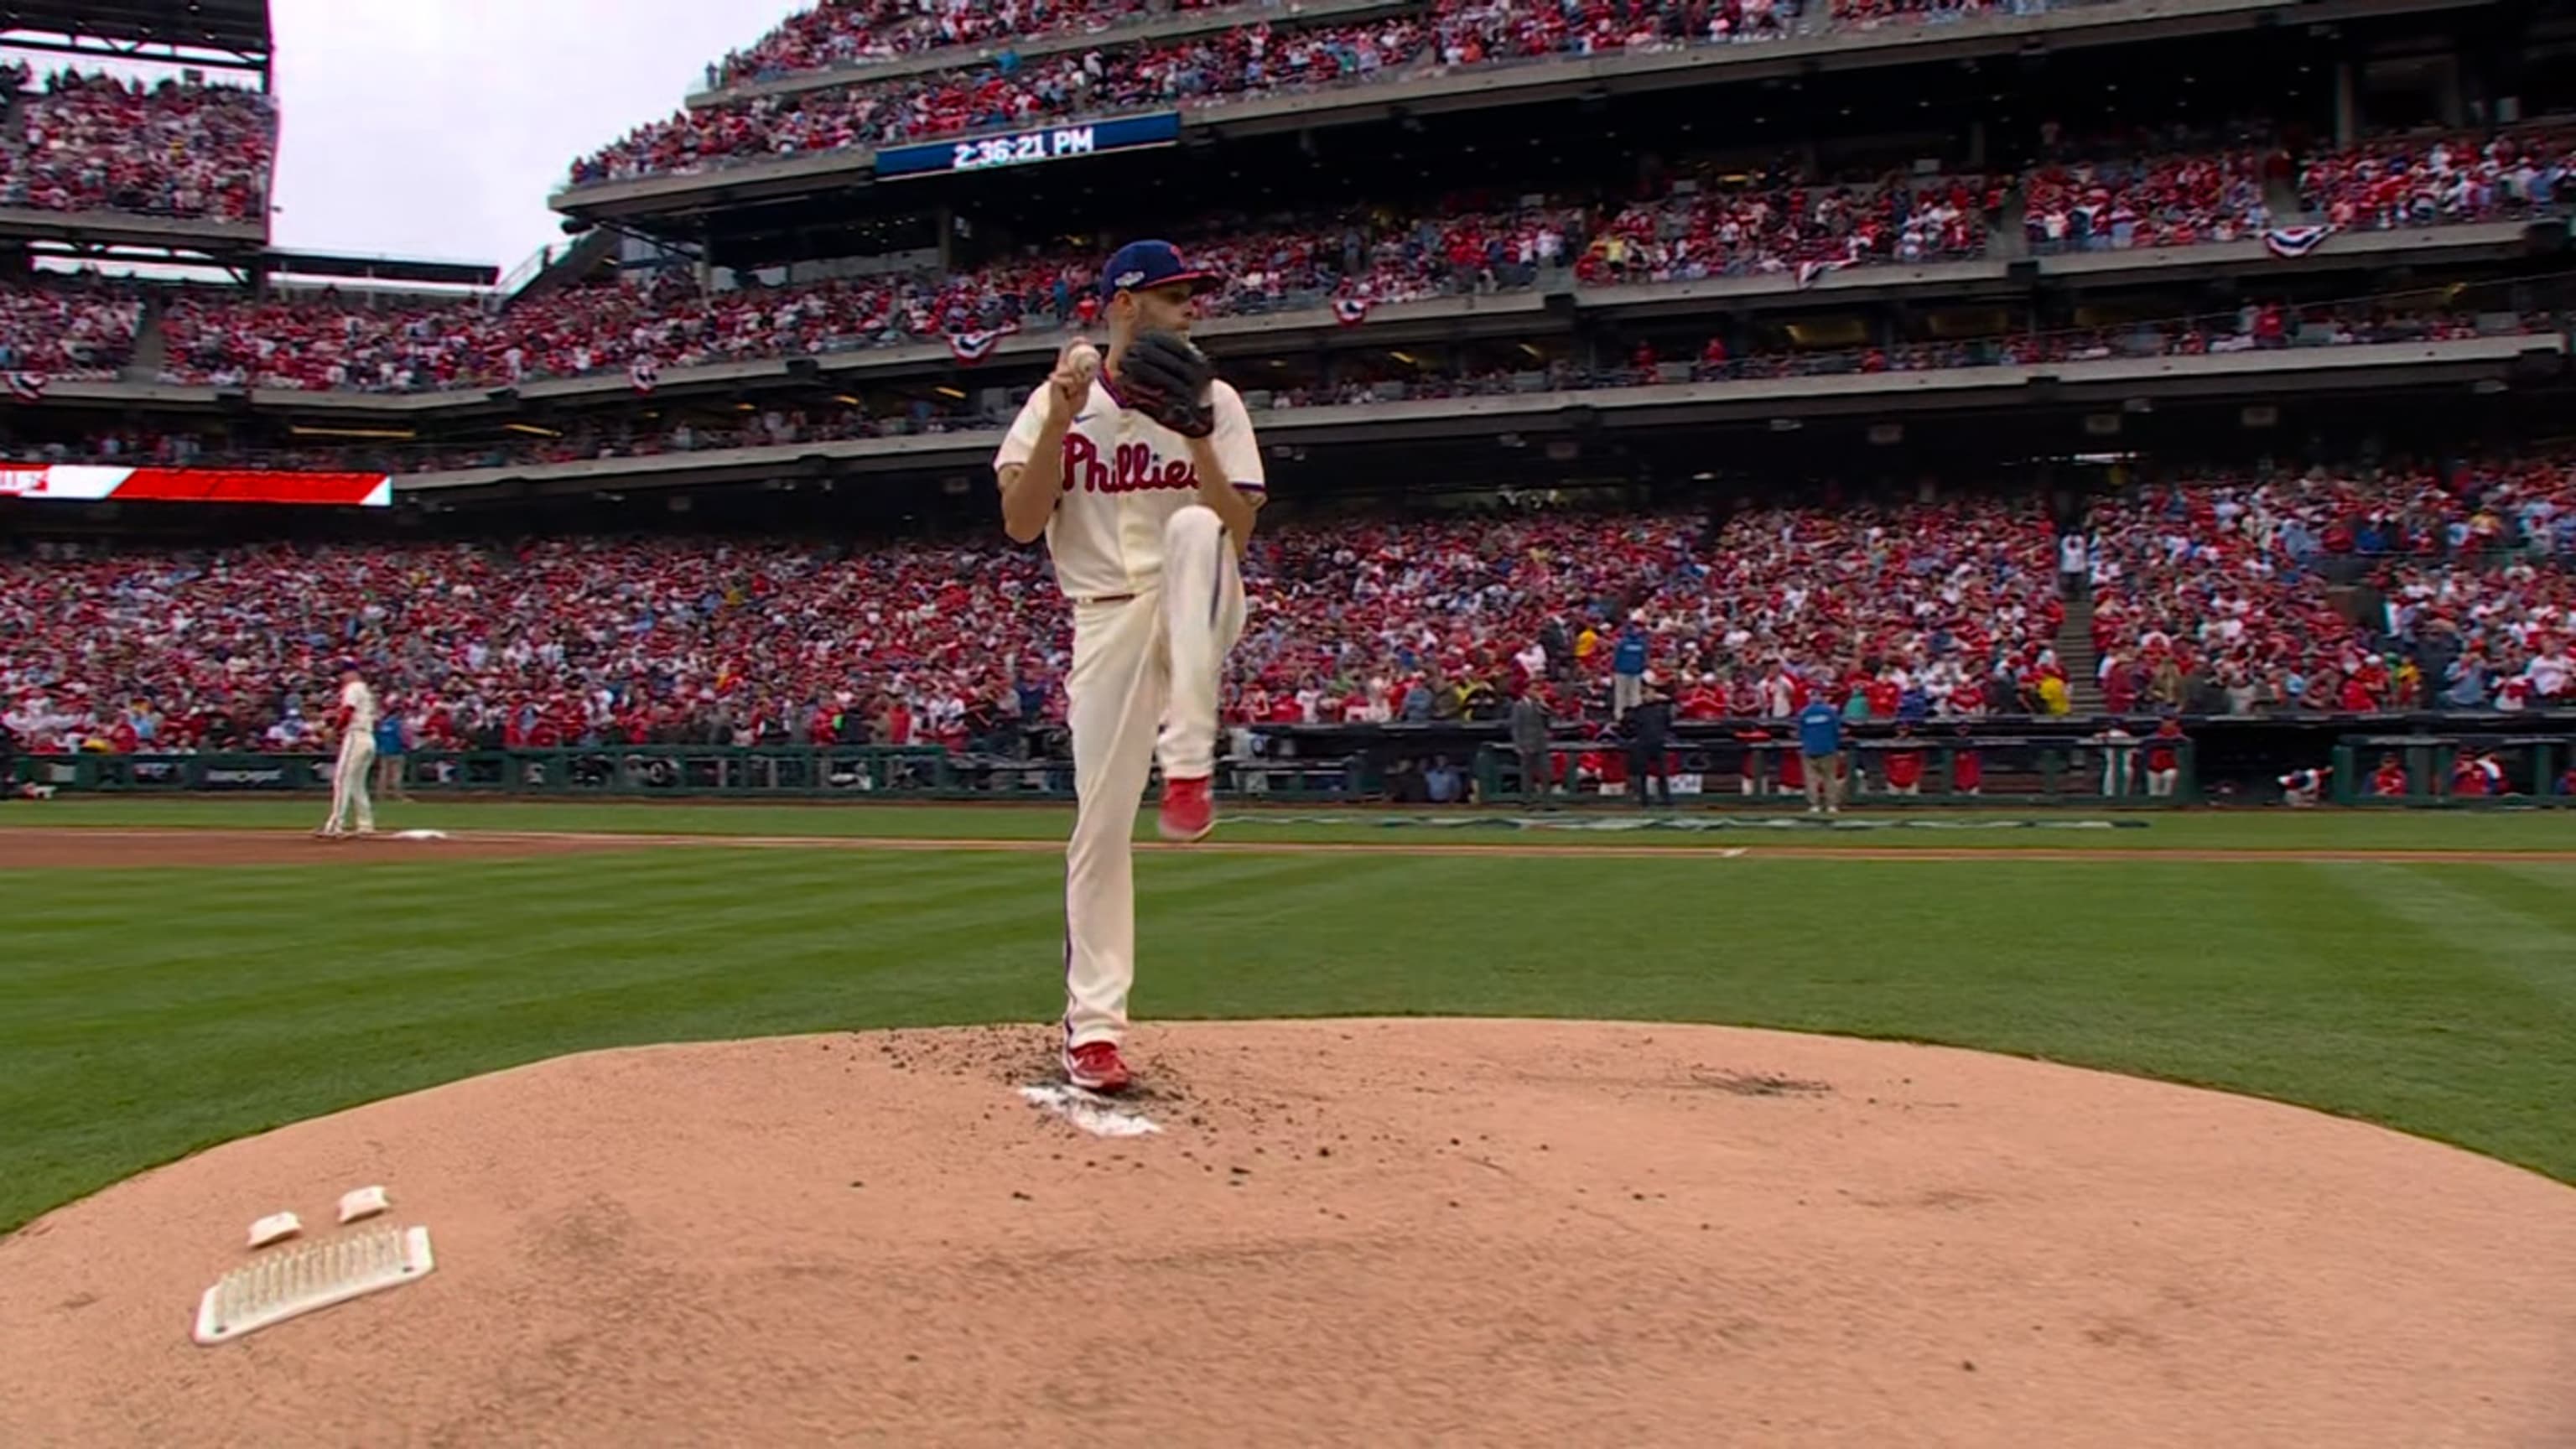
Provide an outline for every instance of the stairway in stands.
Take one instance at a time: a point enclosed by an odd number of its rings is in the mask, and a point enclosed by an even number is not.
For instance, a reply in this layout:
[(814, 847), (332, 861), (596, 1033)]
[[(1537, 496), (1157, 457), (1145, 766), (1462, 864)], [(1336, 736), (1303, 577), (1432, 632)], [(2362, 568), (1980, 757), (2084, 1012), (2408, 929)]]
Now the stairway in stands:
[(2104, 705), (2098, 681), (2098, 658), (2093, 639), (2093, 608), (2088, 600), (2068, 600), (2065, 607), (2065, 617), (2055, 639), (2055, 649), (2069, 686), (2071, 713), (2079, 718), (2103, 713)]
[(2276, 226), (2298, 225), (2309, 221), (2304, 199), (2300, 193), (2295, 176), (2267, 177), (2264, 199)]
[(125, 382), (149, 383), (157, 380), (166, 362), (168, 353), (167, 342), (162, 326), (162, 300), (157, 292), (147, 296), (139, 322), (131, 358), (120, 374)]

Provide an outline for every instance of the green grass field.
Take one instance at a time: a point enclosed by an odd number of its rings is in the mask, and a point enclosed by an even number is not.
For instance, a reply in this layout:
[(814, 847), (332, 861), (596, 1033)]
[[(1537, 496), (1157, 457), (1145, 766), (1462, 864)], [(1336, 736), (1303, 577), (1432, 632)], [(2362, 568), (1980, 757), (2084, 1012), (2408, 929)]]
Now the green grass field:
[[(2142, 830), (1799, 832), (1795, 842), (1988, 849), (1970, 861), (1764, 860), (1762, 831), (1693, 837), (1548, 833), (1550, 843), (1670, 844), (1671, 859), (1148, 854), (1139, 861), (1142, 1017), (1392, 1014), (1539, 1015), (1723, 1022), (1962, 1044), (2228, 1088), (2353, 1114), (2576, 1180), (2576, 864), (2540, 859), (2437, 863), (2176, 860), (2177, 848), (2576, 850), (2576, 818), (2559, 815), (2342, 815), (2153, 816)], [(861, 1027), (1049, 1019), (1059, 1007), (1060, 864), (1051, 854), (677, 848), (446, 863), (324, 857), (317, 865), (0, 873), (0, 1164), (0, 1230), (155, 1163), (268, 1127), (512, 1064), (609, 1045)], [(1069, 818), (1057, 809), (465, 804), (387, 806), (386, 827), (1059, 839)], [(0, 825), (311, 825), (309, 802), (91, 801), (0, 811)], [(1230, 821), (1225, 839), (1511, 841), (1505, 831), (1268, 824)], [(2119, 848), (2115, 861), (2014, 859), (2026, 846)]]

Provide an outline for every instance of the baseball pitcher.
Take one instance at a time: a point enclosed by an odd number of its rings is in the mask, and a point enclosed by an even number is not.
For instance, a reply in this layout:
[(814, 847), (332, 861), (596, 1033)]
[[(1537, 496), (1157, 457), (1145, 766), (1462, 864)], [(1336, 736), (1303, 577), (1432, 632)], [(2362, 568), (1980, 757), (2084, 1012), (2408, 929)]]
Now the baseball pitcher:
[(333, 780), (333, 802), (330, 817), (317, 835), (333, 839), (346, 837), (351, 813), (355, 815), (355, 834), (372, 835), (375, 829), (369, 783), (376, 755), (375, 734), (379, 721), (379, 704), (354, 661), (340, 666), (338, 699), (332, 716), (341, 738)]
[(1166, 839), (1195, 842), (1210, 833), (1221, 670), (1246, 618), (1238, 558), (1265, 493), (1261, 458), (1243, 401), (1187, 338), (1195, 297), (1220, 279), (1189, 266), (1167, 241), (1137, 241), (1118, 250), (1105, 266), (1099, 289), (1110, 337), (1106, 359), (1086, 340), (1066, 344), (1048, 381), (1033, 393), (995, 456), (1006, 532), (1023, 544), (1043, 535), (1074, 620), (1074, 659), (1066, 682), (1079, 811), (1067, 851), (1063, 1066), (1074, 1085), (1114, 1093), (1131, 1080), (1121, 1049), (1135, 956), (1131, 834), (1149, 770), (1159, 760), (1165, 782), (1158, 827)]

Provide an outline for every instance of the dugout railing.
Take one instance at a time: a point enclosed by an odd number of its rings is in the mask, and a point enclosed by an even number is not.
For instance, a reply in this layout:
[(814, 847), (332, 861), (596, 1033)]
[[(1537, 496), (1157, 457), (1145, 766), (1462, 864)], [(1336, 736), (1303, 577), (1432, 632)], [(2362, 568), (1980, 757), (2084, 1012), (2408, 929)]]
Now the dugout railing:
[[(2164, 742), (2099, 735), (2064, 737), (1947, 733), (1935, 736), (1849, 740), (1837, 756), (1838, 801), (1847, 806), (1902, 808), (1932, 805), (2114, 805), (2132, 807), (2187, 805), (2201, 802), (2193, 742), (2187, 737)], [(1737, 739), (1680, 743), (1665, 749), (1661, 770), (1675, 804), (1692, 801), (1803, 806), (1807, 801), (1808, 761), (1792, 738)], [(1567, 804), (1638, 799), (1639, 757), (1623, 740), (1550, 741), (1545, 788), (1533, 791), (1515, 749), (1490, 742), (1479, 746), (1474, 765), (1478, 801)], [(1651, 765), (1645, 772), (1646, 799), (1662, 800)]]
[[(1845, 742), (1846, 803), (1853, 806), (1993, 805), (2163, 807), (2208, 803), (2280, 803), (2288, 776), (2324, 768), (2322, 801), (2387, 806), (2576, 805), (2576, 715), (2184, 717), (2182, 737), (2158, 741), (2153, 720), (2085, 720), (1990, 720), (1968, 727), (1936, 720), (1903, 737), (1877, 721), (1852, 728)], [(556, 798), (1071, 799), (1074, 774), (1058, 729), (1036, 740), (1000, 739), (958, 754), (933, 746), (605, 746), (412, 752), (401, 760), (402, 789), (415, 795)], [(1549, 740), (1545, 794), (1528, 791), (1517, 754), (1499, 721), (1267, 726), (1230, 730), (1217, 784), (1222, 794), (1271, 801), (1612, 805), (1633, 798), (1631, 741), (1557, 733)], [(20, 754), (0, 776), (73, 795), (327, 793), (334, 759), (322, 753), (103, 754)], [(1674, 729), (1662, 761), (1677, 804), (1804, 806), (1803, 768), (1788, 721), (1685, 722)], [(2484, 795), (2462, 789), (2462, 760), (2495, 761)], [(2392, 759), (2405, 784), (2397, 794), (2374, 794), (2373, 777)], [(2150, 768), (2160, 748), (2174, 752), (2170, 776)]]
[(2520, 805), (2576, 807), (2576, 739), (2564, 734), (2517, 732), (2499, 729), (2486, 731), (2353, 734), (2338, 741), (2325, 794), (2337, 804), (2381, 808), (2414, 807), (2478, 807), (2508, 801)]
[[(412, 752), (398, 759), (401, 790), (414, 795), (540, 798), (1072, 799), (1071, 760), (915, 747), (800, 747), (637, 746)], [(2091, 741), (1981, 735), (1927, 740), (1855, 740), (1844, 753), (1844, 803), (1897, 805), (1954, 802), (2183, 804), (2198, 799), (2188, 741), (2177, 742), (2179, 787), (2163, 797), (2153, 793), (2141, 740), (2101, 746)], [(1418, 738), (1391, 747), (1387, 734), (1360, 727), (1316, 752), (1317, 736), (1305, 734), (1303, 752), (1282, 750), (1273, 738), (1240, 731), (1220, 767), (1219, 789), (1233, 797), (1289, 803), (1392, 799), (1431, 803), (1430, 782), (1446, 769), (1457, 781), (1445, 803), (1510, 803), (1527, 799), (1516, 753), (1490, 742), (1463, 742), (1453, 756)], [(335, 760), (330, 754), (84, 754), (24, 756), (16, 775), (60, 792), (120, 795), (320, 793), (329, 791)], [(1800, 804), (1804, 764), (1790, 741), (1677, 744), (1664, 765), (1676, 798)], [(1551, 742), (1548, 802), (1561, 805), (1614, 802), (1627, 796), (1629, 752), (1619, 741), (1568, 739)]]

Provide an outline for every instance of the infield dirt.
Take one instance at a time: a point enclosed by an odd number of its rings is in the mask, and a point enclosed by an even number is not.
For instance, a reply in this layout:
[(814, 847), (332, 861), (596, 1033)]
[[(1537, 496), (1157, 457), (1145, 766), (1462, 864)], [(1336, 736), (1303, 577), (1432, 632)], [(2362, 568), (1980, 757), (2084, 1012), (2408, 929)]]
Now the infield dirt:
[[(0, 1243), (0, 1442), (13, 1445), (863, 1443), (1947, 1445), (2553, 1445), (2576, 1433), (2576, 1191), (2470, 1153), (2282, 1105), (1967, 1051), (1715, 1028), (1487, 1021), (1362, 1021), (1141, 1027), (1148, 1136), (1103, 1139), (1020, 1095), (1052, 1074), (1045, 1028), (904, 1031), (598, 1052), (473, 1079), (233, 1142), (69, 1205)], [(396, 1222), (430, 1227), (440, 1264), (428, 1279), (204, 1349), (187, 1337), (196, 1293), (247, 1258), (245, 1225), (282, 1208), (323, 1225), (338, 1193), (371, 1182), (390, 1188)]]

